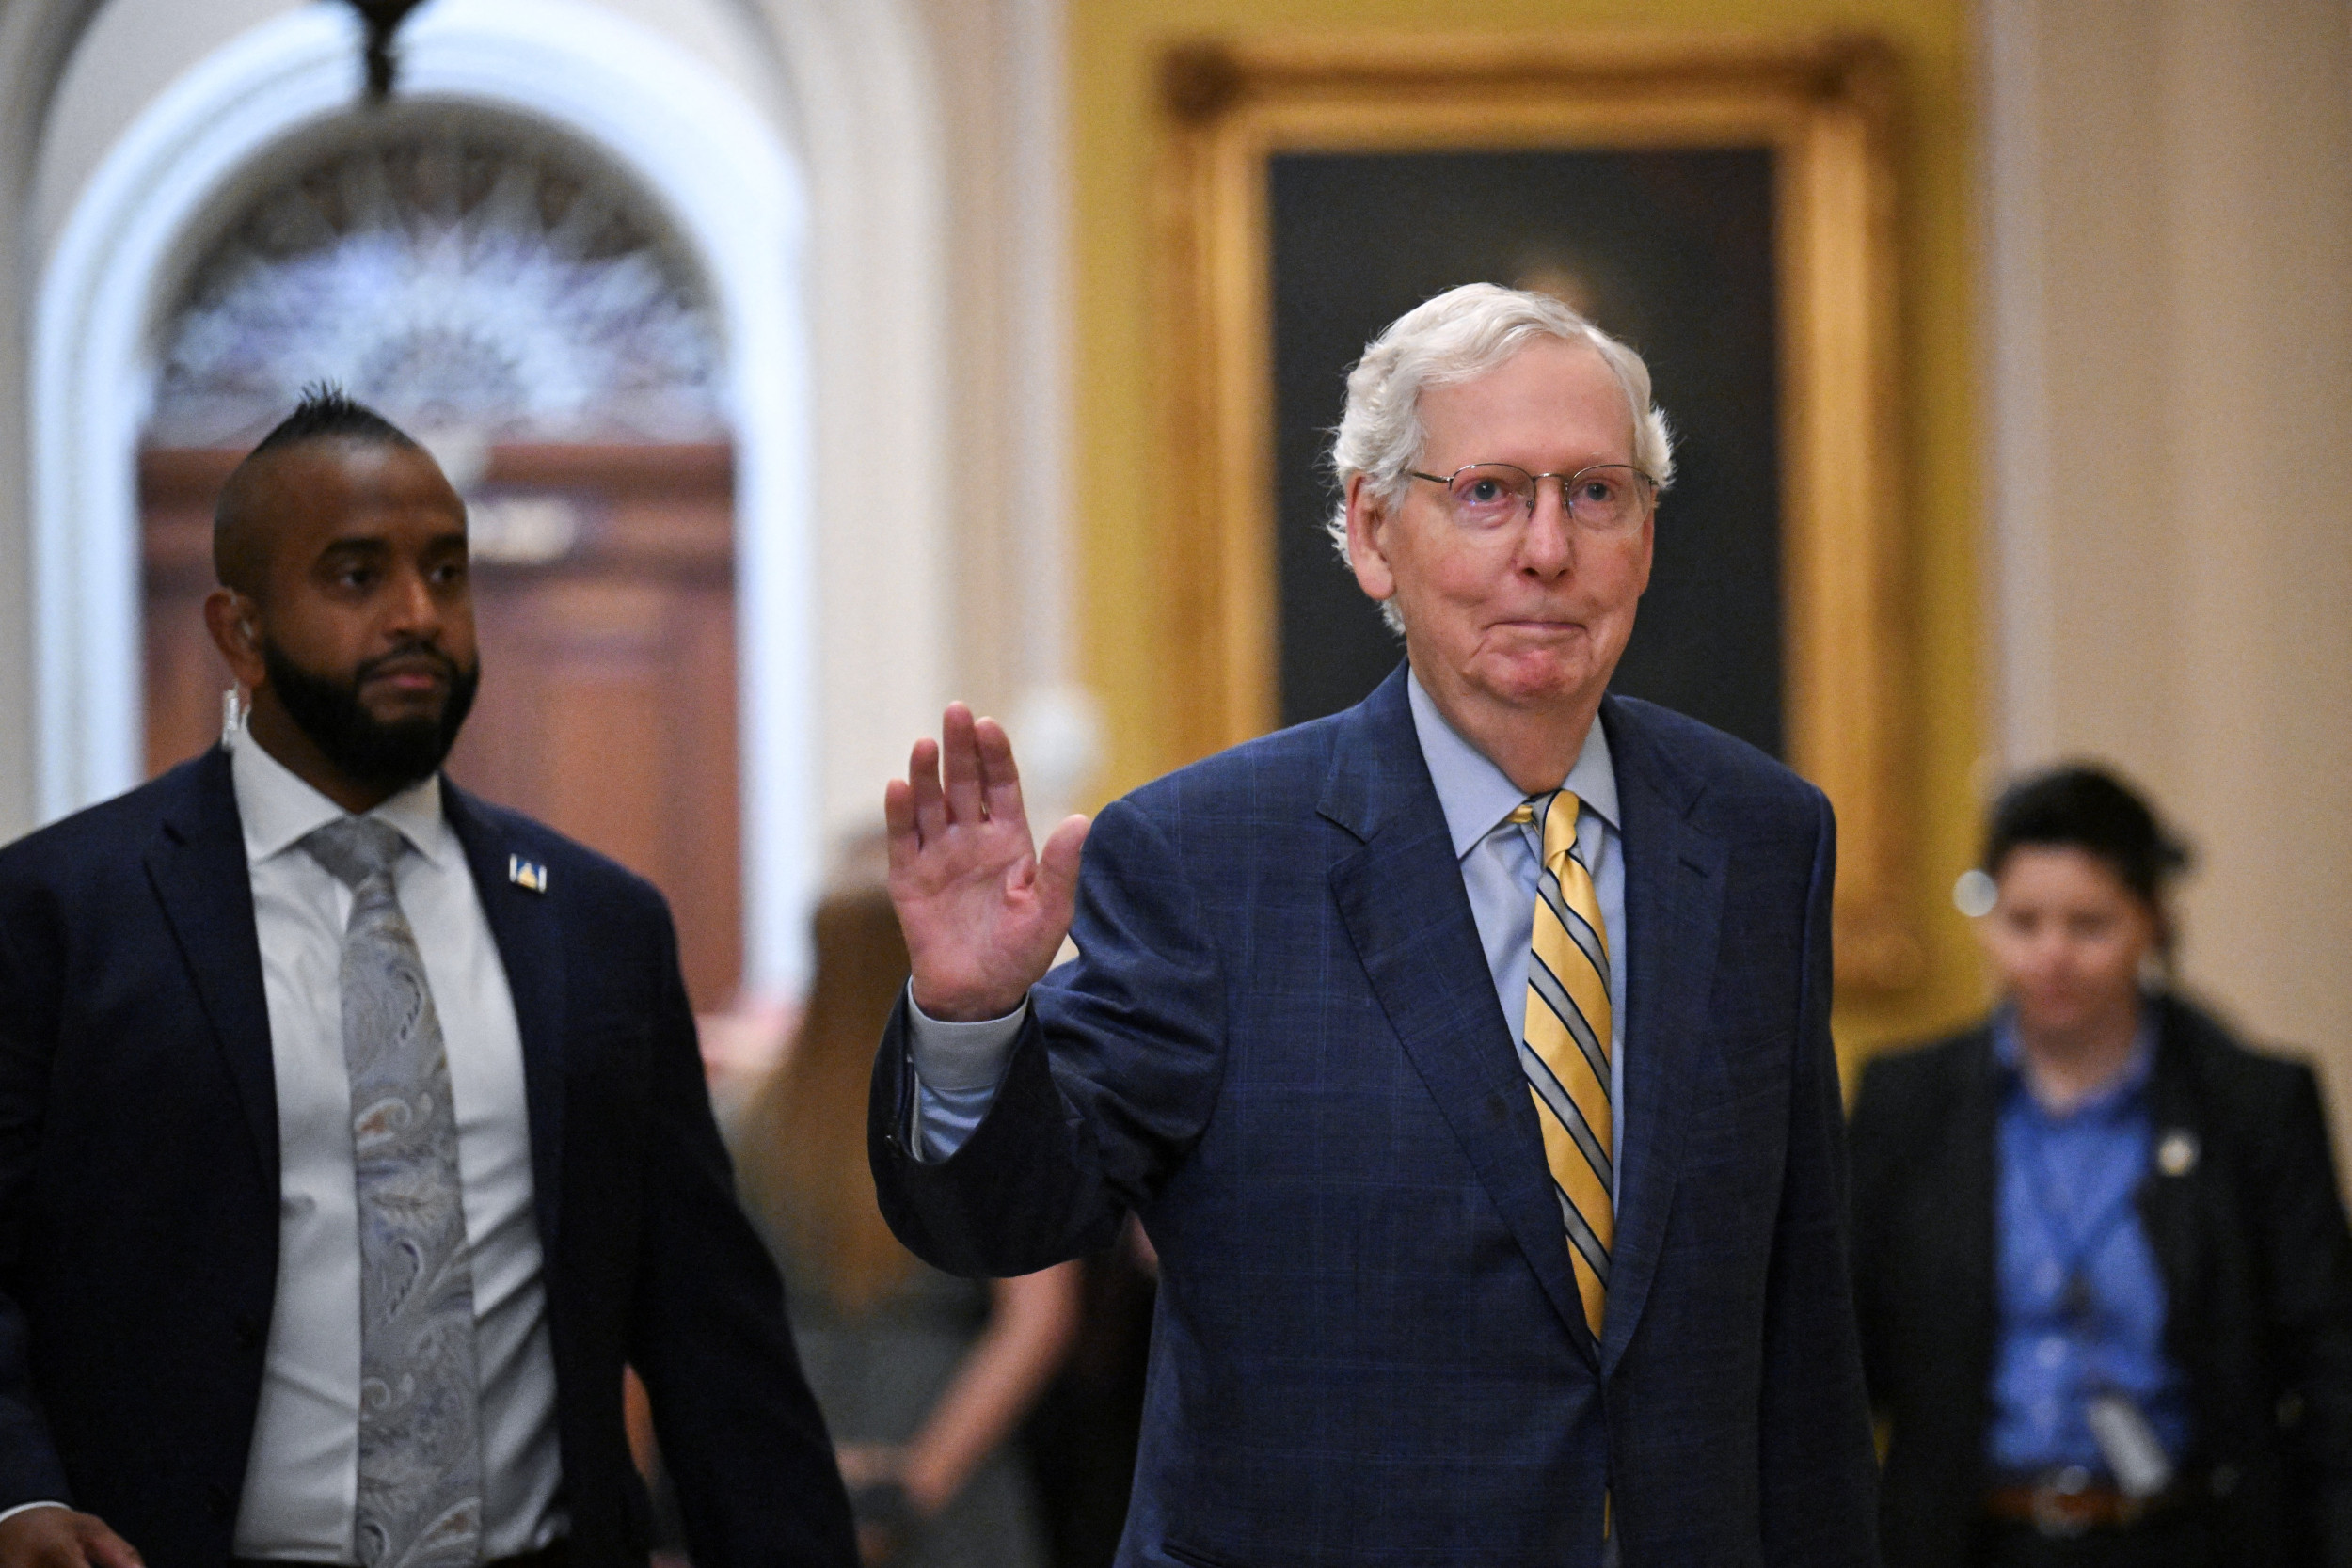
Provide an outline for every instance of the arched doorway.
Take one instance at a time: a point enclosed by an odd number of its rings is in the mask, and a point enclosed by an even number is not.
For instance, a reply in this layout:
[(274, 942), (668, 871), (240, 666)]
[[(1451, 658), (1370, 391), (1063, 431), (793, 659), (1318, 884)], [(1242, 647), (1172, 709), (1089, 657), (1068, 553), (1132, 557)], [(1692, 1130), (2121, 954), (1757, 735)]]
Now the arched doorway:
[[(699, 1002), (710, 1006), (732, 966), (755, 989), (790, 995), (805, 974), (804, 911), (818, 879), (815, 537), (810, 483), (809, 346), (802, 295), (805, 199), (799, 170), (763, 119), (730, 87), (660, 38), (599, 9), (553, 0), (439, 0), (404, 34), (403, 94), (424, 118), (524, 129), (604, 183), (635, 194), (644, 233), (667, 239), (723, 346), (709, 390), (738, 436), (731, 451), (702, 457), (705, 489), (731, 482), (733, 505), (711, 513), (733, 558), (733, 610), (734, 690), (739, 965), (706, 963)], [(149, 759), (138, 451), (189, 279), (262, 192), (385, 129), (359, 105), (356, 34), (342, 8), (309, 6), (261, 24), (194, 66), (124, 133), (86, 184), (52, 252), (33, 321), (35, 732), (42, 812), (52, 816), (135, 784)], [(525, 466), (518, 449), (482, 480), (527, 502), (516, 526), (546, 534), (548, 497), (578, 479)], [(609, 766), (613, 736), (566, 739), (567, 772)], [(628, 489), (609, 471), (594, 481), (608, 498)], [(615, 502), (603, 537), (629, 531)]]
[(719, 326), (691, 258), (628, 179), (589, 150), (522, 119), (457, 103), (425, 100), (349, 121), (257, 189), (202, 254), (162, 325), (160, 378), (140, 456), (146, 767), (157, 772), (201, 749), (217, 730), (223, 669), (202, 632), (198, 606), (212, 585), (208, 514), (228, 467), (316, 380), (333, 380), (425, 440), (469, 500), (485, 675), (481, 700), (450, 767), (460, 782), (552, 824), (653, 879), (675, 910), (689, 989), (700, 1011), (726, 1006), (741, 978), (742, 941), (732, 448)]

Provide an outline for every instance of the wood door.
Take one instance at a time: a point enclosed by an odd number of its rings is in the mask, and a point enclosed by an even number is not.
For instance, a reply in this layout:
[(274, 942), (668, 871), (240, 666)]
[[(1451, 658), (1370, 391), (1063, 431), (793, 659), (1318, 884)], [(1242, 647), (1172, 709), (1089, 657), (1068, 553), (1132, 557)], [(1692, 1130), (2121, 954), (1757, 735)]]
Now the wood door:
[[(464, 787), (543, 820), (650, 879), (668, 897), (676, 921), (687, 984), (697, 1012), (719, 1012), (733, 1001), (742, 968), (742, 915), (731, 448), (724, 446), (516, 446), (494, 448), (485, 478), (469, 494), (476, 605), (484, 663), (482, 691), (448, 769)], [(141, 456), (148, 765), (156, 773), (214, 742), (229, 676), (202, 626), (200, 603), (213, 585), (209, 517), (237, 451), (151, 451)]]

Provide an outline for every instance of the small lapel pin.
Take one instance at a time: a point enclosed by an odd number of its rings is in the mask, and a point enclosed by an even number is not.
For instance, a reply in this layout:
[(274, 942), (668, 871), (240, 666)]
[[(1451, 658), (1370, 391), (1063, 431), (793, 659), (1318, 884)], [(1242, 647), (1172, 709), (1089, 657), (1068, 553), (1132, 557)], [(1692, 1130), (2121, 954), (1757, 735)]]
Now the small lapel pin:
[(547, 893), (548, 874), (545, 866), (523, 859), (518, 855), (509, 855), (509, 879), (511, 883), (541, 895)]
[(2176, 1178), (2185, 1176), (2195, 1167), (2200, 1152), (2198, 1140), (2194, 1132), (2185, 1129), (2173, 1129), (2167, 1132), (2160, 1140), (2156, 1152), (2157, 1166), (2165, 1176)]

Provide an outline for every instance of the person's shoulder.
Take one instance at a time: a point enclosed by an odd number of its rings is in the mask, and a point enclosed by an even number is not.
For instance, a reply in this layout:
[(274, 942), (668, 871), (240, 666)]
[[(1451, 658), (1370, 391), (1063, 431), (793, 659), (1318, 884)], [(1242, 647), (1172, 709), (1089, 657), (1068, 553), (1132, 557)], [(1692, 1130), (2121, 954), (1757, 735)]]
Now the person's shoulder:
[(1812, 821), (1824, 812), (1827, 801), (1820, 789), (1760, 748), (1681, 713), (1644, 700), (1612, 694), (1601, 710), (1614, 765), (1621, 772), (1629, 768), (1647, 768), (1717, 815), (1732, 816), (1788, 816)]
[(1991, 1048), (1989, 1022), (1980, 1021), (1964, 1029), (1940, 1037), (1896, 1045), (1875, 1053), (1865, 1064), (1855, 1103), (1855, 1119), (1908, 1124), (1940, 1116), (1944, 1109), (1957, 1102), (1968, 1079), (1984, 1070)]
[(1301, 804), (1311, 805), (1328, 774), (1343, 728), (1358, 710), (1351, 709), (1273, 732), (1180, 768), (1132, 791), (1122, 800), (1148, 816), (1196, 813), (1203, 809), (1227, 809), (1250, 805), (1295, 811)]
[(2249, 1046), (2214, 1014), (2180, 993), (2168, 991), (2157, 998), (2160, 1039), (2192, 1064), (2201, 1085), (2216, 1095), (2255, 1107), (2269, 1107), (2302, 1094), (2316, 1094), (2317, 1076), (2309, 1063), (2288, 1051)]
[(116, 861), (130, 864), (166, 822), (184, 818), (200, 807), (209, 790), (219, 789), (233, 816), (233, 796), (227, 795), (227, 754), (216, 750), (205, 752), (123, 793), (80, 810), (29, 832), (0, 848), (0, 878), (13, 882), (63, 875), (86, 881)]

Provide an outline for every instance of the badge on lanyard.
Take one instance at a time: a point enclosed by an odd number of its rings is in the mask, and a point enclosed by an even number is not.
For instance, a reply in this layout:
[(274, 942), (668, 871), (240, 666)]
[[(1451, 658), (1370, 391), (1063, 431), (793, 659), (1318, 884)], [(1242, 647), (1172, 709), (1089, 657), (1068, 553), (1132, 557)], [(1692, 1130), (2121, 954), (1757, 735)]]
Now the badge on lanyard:
[(2120, 1391), (2109, 1389), (2091, 1396), (2086, 1406), (2086, 1420), (2106, 1464), (2125, 1496), (2137, 1501), (2162, 1493), (2173, 1478), (2173, 1465), (2153, 1428), (2134, 1400)]

